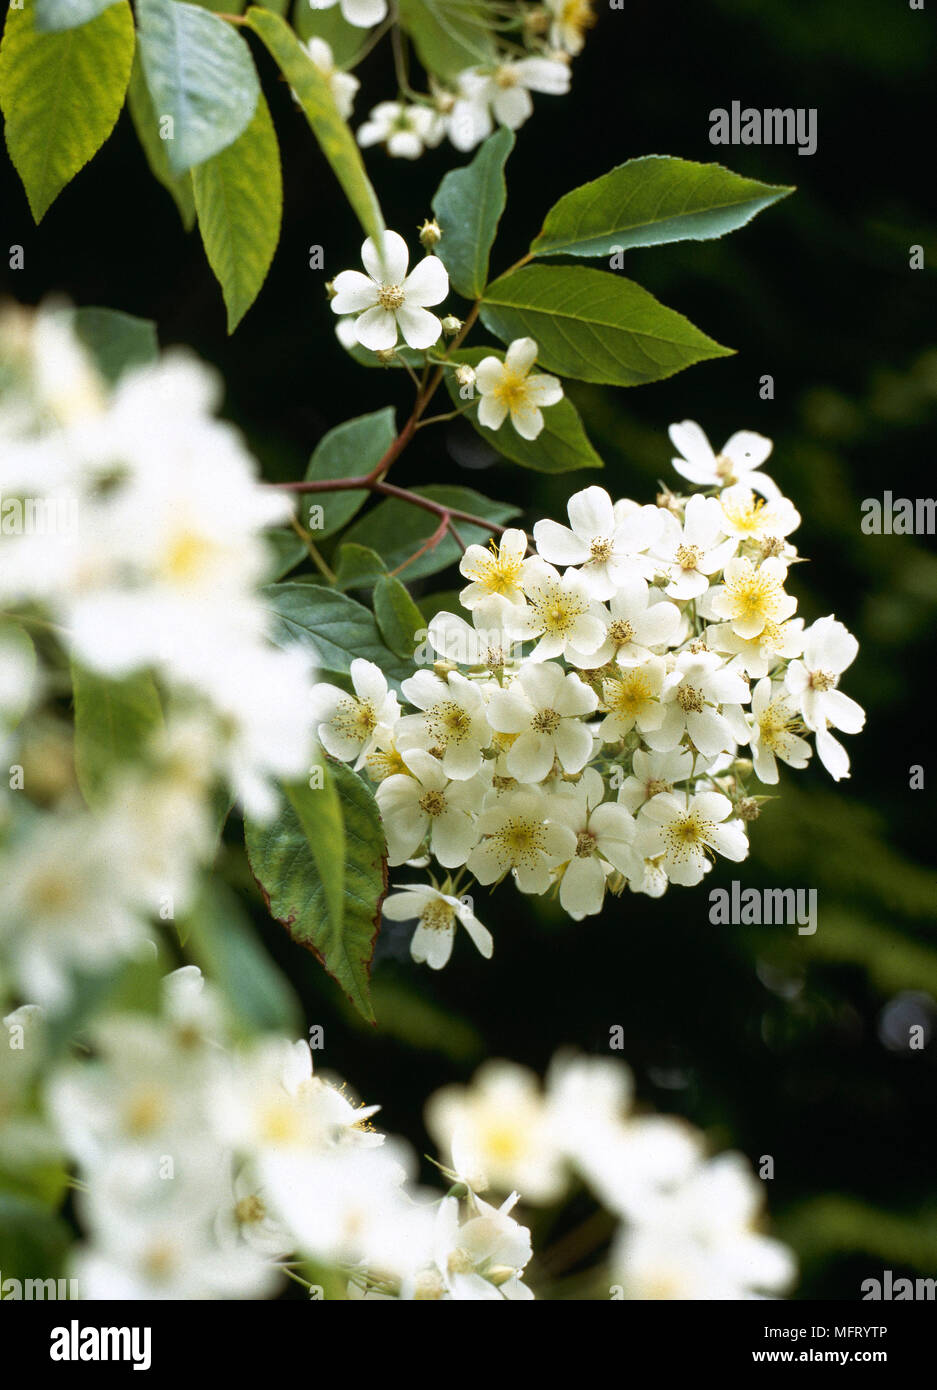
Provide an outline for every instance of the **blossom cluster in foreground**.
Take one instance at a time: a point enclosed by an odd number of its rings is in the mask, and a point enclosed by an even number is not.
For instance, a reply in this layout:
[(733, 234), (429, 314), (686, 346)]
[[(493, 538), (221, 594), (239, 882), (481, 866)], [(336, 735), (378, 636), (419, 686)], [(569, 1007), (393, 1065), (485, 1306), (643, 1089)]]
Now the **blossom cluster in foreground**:
[(484, 955), (491, 955), (491, 937), (474, 915), (470, 895), (472, 880), (487, 887), (509, 877), (524, 894), (558, 893), (560, 904), (576, 920), (601, 911), (607, 890), (661, 896), (670, 884), (700, 883), (718, 854), (737, 863), (748, 855), (748, 824), (759, 815), (763, 788), (778, 784), (780, 763), (801, 770), (815, 751), (834, 780), (849, 776), (849, 757), (833, 731), (859, 732), (865, 713), (838, 685), (859, 649), (856, 640), (832, 615), (805, 626), (787, 582), (799, 555), (790, 537), (801, 521), (793, 504), (761, 469), (772, 443), (756, 433), (738, 432), (717, 456), (699, 426), (689, 421), (671, 427), (677, 472), (700, 489), (686, 496), (665, 491), (655, 506), (617, 499), (595, 485), (570, 497), (567, 526), (545, 518), (534, 525), (532, 550), (525, 532), (509, 528), (487, 548), (471, 544), (461, 559), (463, 616), (445, 610), (435, 616), (399, 699), (375, 664), (359, 659), (351, 667), (352, 692), (321, 683), (314, 693), (320, 740), (328, 753), (366, 771), (376, 782), (392, 866), (431, 864), (431, 884), (400, 883), (384, 905), (386, 917), (418, 920), (412, 954), (438, 968), (448, 961), (457, 924), (463, 923)]
[[(151, 922), (181, 916), (195, 899), (200, 873), (215, 851), (220, 809), (237, 800), (250, 816), (265, 819), (278, 809), (277, 780), (307, 775), (313, 752), (309, 708), (312, 668), (307, 652), (275, 648), (268, 638), (271, 618), (258, 592), (272, 565), (264, 528), (290, 518), (290, 502), (261, 484), (255, 462), (238, 432), (215, 417), (222, 389), (214, 373), (184, 353), (168, 353), (107, 384), (72, 329), (69, 309), (46, 308), (33, 315), (11, 309), (0, 322), (0, 496), (3, 500), (0, 560), (0, 751), (12, 775), (0, 782), (0, 950), (23, 995), (52, 1008), (67, 1003), (72, 972), (111, 969), (152, 936)], [(72, 723), (63, 715), (76, 687), (89, 690), (82, 708), (93, 721), (114, 705), (113, 721), (134, 730), (106, 785), (95, 788), (93, 810), (84, 803), (74, 771)]]
[[(533, 1298), (524, 1274), (532, 1255), (530, 1232), (518, 1210), (561, 1205), (580, 1178), (612, 1216), (615, 1233), (607, 1265), (595, 1254), (595, 1297), (732, 1299), (784, 1293), (794, 1280), (794, 1263), (787, 1248), (758, 1231), (763, 1193), (741, 1154), (707, 1157), (700, 1134), (682, 1121), (634, 1112), (630, 1071), (618, 1060), (559, 1055), (542, 1089), (534, 1073), (509, 1062), (488, 1062), (469, 1087), (446, 1087), (429, 1099), (426, 1125), (439, 1145), (446, 1191), (420, 1183), (417, 1156), (408, 1145), (373, 1128), (377, 1105), (358, 1105), (344, 1087), (314, 1073), (309, 1045), (269, 1034), (233, 1043), (223, 1002), (192, 965), (166, 976), (156, 1013), (109, 1013), (91, 1025), (92, 1057), (50, 1064), (45, 1058), (47, 1019), (41, 1009), (27, 1005), (4, 1017), (2, 1031), (18, 1044), (0, 1047), (0, 1095), (7, 1117), (3, 1144), (17, 1157), (63, 1157), (76, 1174), (76, 1215), (84, 1238), (72, 1252), (70, 1271), (80, 1299), (243, 1299), (276, 1295), (288, 1275), (309, 1287), (325, 1276), (348, 1297), (461, 1300)], [(39, 1077), (40, 1114), (28, 1110)]]

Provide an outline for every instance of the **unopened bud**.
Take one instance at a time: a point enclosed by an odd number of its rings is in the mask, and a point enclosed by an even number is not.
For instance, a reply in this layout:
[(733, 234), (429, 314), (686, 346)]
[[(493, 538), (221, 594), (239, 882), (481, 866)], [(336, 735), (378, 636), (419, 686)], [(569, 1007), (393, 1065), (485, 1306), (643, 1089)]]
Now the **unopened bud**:
[(380, 363), (387, 365), (393, 361), (396, 355), (396, 348), (375, 350), (375, 356)]
[(324, 287), (327, 298), (330, 302), (335, 297), (337, 292), (335, 288), (333, 279), (326, 282), (325, 283)]
[(453, 315), (447, 315), (441, 321), (443, 333), (447, 336), (454, 336), (459, 333), (463, 326), (463, 321)]
[(441, 677), (445, 678), (450, 673), (458, 670), (457, 664), (444, 659), (437, 659), (433, 664), (433, 670)]
[(457, 383), (463, 387), (474, 386), (476, 379), (476, 374), (474, 369), (468, 364), (460, 364), (455, 369), (454, 375)]
[(419, 239), (423, 247), (428, 251), (432, 251), (442, 238), (442, 233), (437, 221), (434, 219), (425, 221), (419, 231)]

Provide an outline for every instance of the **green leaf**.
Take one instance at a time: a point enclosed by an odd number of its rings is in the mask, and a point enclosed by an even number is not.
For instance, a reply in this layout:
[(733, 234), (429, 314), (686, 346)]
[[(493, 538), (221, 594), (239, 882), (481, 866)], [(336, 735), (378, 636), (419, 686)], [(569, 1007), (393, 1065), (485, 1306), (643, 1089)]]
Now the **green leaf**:
[(134, 127), (152, 174), (167, 190), (175, 202), (185, 229), (190, 230), (194, 225), (196, 216), (191, 172), (176, 175), (170, 167), (166, 141), (160, 137), (160, 124), (154, 109), (138, 53), (135, 57), (127, 95), (127, 104)]
[(41, 32), (58, 32), (80, 26), (92, 19), (116, 2), (116, 0), (36, 0), (35, 9), (35, 28)]
[(265, 540), (271, 553), (269, 577), (274, 582), (283, 578), (300, 564), (307, 556), (307, 550), (301, 538), (289, 527), (269, 528), (265, 533)]
[[(587, 467), (600, 468), (605, 465), (588, 438), (577, 410), (567, 396), (556, 404), (543, 408), (544, 428), (536, 440), (530, 441), (519, 436), (508, 418), (496, 432), (479, 424), (476, 407), (469, 410), (465, 417), (490, 446), (506, 458), (534, 471), (553, 473), (565, 472)], [(453, 359), (474, 366), (485, 357), (492, 355), (503, 360), (504, 350), (490, 348), (464, 349), (453, 355)], [(445, 375), (446, 386), (455, 406), (464, 406), (453, 372)]]
[(133, 17), (127, 0), (121, 0), (82, 26), (57, 33), (39, 33), (34, 27), (34, 0), (26, 0), (22, 8), (8, 11), (0, 53), (0, 104), (5, 120), (5, 137), (8, 153), (23, 183), (34, 219), (38, 223), (63, 188), (102, 146), (115, 125), (127, 91), (134, 51)]
[(330, 164), (367, 236), (381, 239), (384, 223), (377, 196), (368, 178), (360, 151), (348, 126), (339, 113), (326, 78), (314, 64), (289, 26), (282, 18), (255, 5), (247, 11), (246, 22), (262, 40), (295, 94), (327, 160)]
[[(317, 444), (306, 471), (305, 481), (313, 481), (357, 477), (371, 472), (381, 460), (397, 436), (393, 407), (387, 408), (350, 420), (329, 431)], [(320, 506), (323, 512), (313, 514), (318, 525), (308, 524), (316, 540), (332, 535), (343, 527), (360, 509), (369, 495), (367, 490), (356, 490), (308, 495), (302, 509), (305, 514), (304, 521), (310, 518), (309, 506)]]
[[(350, 528), (345, 537), (346, 542), (368, 546), (380, 555), (389, 569), (395, 569), (408, 560), (437, 529), (440, 517), (401, 500), (390, 498), (380, 504)], [(493, 501), (468, 488), (448, 485), (432, 485), (411, 490), (433, 501), (503, 524), (519, 514), (519, 508)], [(447, 534), (437, 545), (407, 566), (407, 576), (410, 581), (442, 570), (458, 561), (461, 552), (454, 538)], [(485, 543), (492, 532), (459, 520), (457, 527), (466, 544)]]
[(261, 90), (248, 45), (231, 25), (209, 12), (183, 0), (137, 0), (141, 60), (157, 119), (171, 118), (170, 136), (165, 140), (170, 170), (179, 175), (214, 156), (231, 144), (244, 132), (254, 116)]
[[(296, 0), (293, 23), (294, 30), (304, 42), (314, 36), (322, 38), (331, 48), (334, 62), (340, 67), (355, 57), (367, 40), (367, 31), (352, 25), (345, 19), (338, 3), (326, 10), (313, 10), (307, 0)], [(274, 6), (269, 3), (264, 8), (273, 10)]]
[[(28, 671), (27, 681), (30, 689), (34, 686), (37, 667), (37, 655), (31, 636), (18, 624), (0, 616), (0, 668), (13, 659)], [(30, 696), (28, 692), (26, 698), (17, 708), (7, 703), (0, 711), (0, 732), (6, 734), (16, 728), (29, 706)]]
[(528, 266), (500, 278), (487, 288), (481, 307), (482, 322), (507, 343), (527, 335), (538, 341), (538, 361), (548, 371), (591, 382), (627, 386), (663, 379), (698, 361), (732, 354), (679, 314), (666, 307), (638, 284), (611, 273), (584, 267)]
[(470, 164), (445, 174), (431, 205), (443, 234), (436, 252), (445, 263), (453, 287), (467, 299), (475, 300), (482, 294), (488, 279), (489, 255), (506, 202), (505, 163), (515, 144), (514, 132), (502, 127), (485, 141)]
[(335, 571), (335, 583), (337, 588), (343, 591), (352, 588), (364, 588), (372, 586), (386, 571), (384, 563), (376, 552), (364, 546), (353, 544), (342, 544), (338, 550), (337, 565)]
[(72, 673), (75, 714), (75, 767), (79, 786), (88, 804), (94, 806), (103, 801), (109, 775), (124, 764), (136, 760), (163, 720), (158, 693), (151, 677), (145, 671), (119, 681), (105, 678), (73, 664)]
[(385, 575), (376, 582), (373, 599), (375, 615), (382, 637), (389, 648), (403, 659), (411, 661), (418, 642), (417, 633), (425, 633), (425, 624), (421, 613), (403, 583), (396, 576)]
[(275, 1031), (295, 1035), (301, 1027), (302, 1014), (294, 992), (263, 946), (236, 896), (217, 877), (207, 880), (200, 897), (180, 927), (189, 957), (222, 992), (236, 1017), (252, 1031)]
[(276, 617), (271, 639), (278, 645), (287, 646), (298, 643), (315, 652), (321, 672), (347, 674), (353, 659), (363, 657), (376, 663), (389, 678), (398, 681), (412, 674), (410, 667), (391, 652), (382, 640), (375, 618), (368, 608), (343, 594), (319, 584), (305, 584), (295, 581), (265, 587), (261, 591), (264, 601)]
[(331, 769), (323, 757), (317, 766), (322, 780), (319, 786), (297, 783), (283, 787), (288, 801), (300, 824), (312, 855), (317, 873), (323, 885), (322, 893), (325, 912), (334, 931), (340, 932), (344, 914), (344, 865), (346, 848), (342, 805)]
[(75, 333), (93, 358), (96, 366), (107, 382), (113, 384), (129, 369), (149, 365), (157, 360), (159, 352), (156, 325), (151, 321), (110, 309), (89, 306), (73, 310), (68, 308), (60, 311), (70, 318)]
[[(293, 805), (287, 806), (273, 822), (260, 827), (248, 821), (245, 827), (248, 856), (253, 874), (261, 887), (272, 915), (286, 927), (292, 939), (314, 953), (367, 1020), (374, 1022), (369, 990), (370, 965), (380, 922), (380, 907), (387, 888), (386, 850), (383, 829), (374, 796), (366, 784), (343, 764), (329, 763), (329, 775), (340, 805), (342, 833), (340, 843), (335, 823), (325, 810), (314, 810), (310, 802), (324, 791), (311, 792), (305, 807), (306, 831)], [(344, 866), (341, 922), (336, 922), (329, 905), (327, 883), (335, 868), (337, 853)], [(320, 841), (317, 860), (311, 842)]]
[(548, 212), (542, 230), (529, 249), (536, 256), (557, 255), (606, 256), (615, 251), (689, 239), (700, 240), (716, 239), (742, 226), (768, 206), (794, 191), (791, 187), (769, 185), (736, 174), (715, 163), (702, 164), (666, 156), (649, 156), (631, 160), (561, 198)]
[(230, 146), (191, 171), (200, 230), (210, 265), (222, 288), (227, 314), (228, 330), (231, 334), (260, 291), (270, 266), (279, 239), (282, 209), (282, 184), (279, 147), (265, 96), (260, 92), (254, 116), (245, 131)]
[(427, 71), (442, 77), (453, 77), (467, 67), (491, 61), (496, 54), (483, 3), (466, 0), (398, 0), (401, 23), (413, 40), (421, 63)]
[(34, 1197), (8, 1191), (0, 1193), (0, 1272), (8, 1278), (29, 1279), (43, 1279), (57, 1276), (72, 1239), (72, 1234), (65, 1220), (50, 1211), (45, 1204)]

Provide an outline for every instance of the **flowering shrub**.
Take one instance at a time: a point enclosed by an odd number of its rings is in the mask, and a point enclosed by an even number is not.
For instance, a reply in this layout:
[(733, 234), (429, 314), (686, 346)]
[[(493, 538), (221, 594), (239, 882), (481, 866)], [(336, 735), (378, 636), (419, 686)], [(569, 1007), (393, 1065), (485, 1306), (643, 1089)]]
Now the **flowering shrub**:
[[(857, 733), (864, 714), (838, 687), (857, 643), (831, 615), (805, 628), (791, 590), (798, 512), (765, 471), (771, 442), (745, 430), (716, 453), (692, 421), (670, 427), (677, 471), (693, 488), (643, 505), (593, 484), (572, 491), (567, 524), (544, 517), (522, 530), (516, 508), (457, 484), (404, 485), (398, 463), (423, 429), (459, 419), (501, 463), (552, 474), (603, 467), (568, 383), (638, 387), (730, 351), (620, 272), (629, 249), (728, 235), (791, 191), (666, 155), (633, 159), (558, 199), (519, 261), (491, 274), (515, 136), (541, 95), (562, 96), (594, 14), (590, 3), (310, 0), (288, 19), (259, 5), (225, 16), (176, 0), (32, 0), (9, 10), (0, 55), (6, 143), (37, 222), (110, 133), (125, 99), (151, 170), (202, 237), (234, 331), (261, 289), (279, 239), (282, 193), (277, 138), (247, 39), (267, 49), (362, 229), (362, 254), (311, 246), (309, 270), (324, 272), (320, 338), (360, 366), (361, 393), (414, 389), (405, 419), (387, 405), (339, 422), (317, 443), (304, 476), (266, 480), (245, 438), (219, 417), (219, 377), (183, 349), (160, 352), (154, 325), (130, 315), (45, 301), (36, 312), (6, 306), (0, 319), (0, 747), (0, 996), (9, 1046), (0, 1047), (0, 1197), (18, 1219), (43, 1229), (52, 1266), (66, 1250), (83, 1298), (251, 1298), (277, 1293), (285, 1276), (331, 1297), (476, 1299), (564, 1296), (562, 1247), (531, 1258), (540, 1207), (556, 1211), (584, 1185), (607, 1214), (589, 1269), (587, 1296), (758, 1298), (790, 1289), (793, 1256), (760, 1230), (760, 1190), (740, 1155), (707, 1156), (702, 1136), (681, 1122), (637, 1113), (628, 1071), (612, 1060), (558, 1055), (544, 1083), (514, 1063), (488, 1063), (467, 1090), (443, 1088), (426, 1108), (446, 1188), (423, 1188), (414, 1152), (371, 1127), (374, 1112), (313, 1071), (295, 994), (256, 936), (245, 905), (280, 922), (325, 968), (363, 1019), (376, 1023), (369, 978), (381, 921), (414, 923), (411, 956), (437, 970), (449, 961), (459, 925), (486, 958), (495, 946), (472, 892), (510, 877), (523, 894), (553, 894), (574, 921), (600, 913), (608, 893), (651, 896), (700, 882), (717, 854), (738, 862), (780, 762), (801, 769), (814, 752), (836, 781), (849, 774), (838, 732)], [(443, 175), (414, 242), (387, 227), (361, 151), (377, 145), (404, 159), (445, 143), (474, 157)], [(351, 131), (362, 59), (387, 37), (397, 88)], [(456, 600), (424, 582), (456, 567), (463, 583)]]
[(321, 742), (331, 755), (365, 769), (375, 779), (393, 867), (428, 852), (440, 867), (429, 888), (413, 885), (386, 901), (385, 916), (418, 919), (413, 955), (437, 968), (447, 963), (457, 923), (464, 925), (482, 954), (491, 956), (492, 939), (463, 901), (473, 877), (486, 886), (510, 876), (522, 892), (540, 894), (557, 887), (561, 904), (574, 920), (602, 911), (606, 889), (660, 896), (670, 884), (697, 885), (718, 853), (737, 863), (749, 852), (746, 825), (758, 817), (764, 798), (756, 786), (779, 783), (778, 761), (803, 769), (814, 748), (834, 780), (848, 776), (849, 756), (831, 731), (859, 732), (863, 710), (837, 687), (858, 649), (855, 638), (830, 615), (806, 629), (784, 584), (799, 555), (789, 537), (801, 518), (760, 466), (771, 452), (771, 441), (746, 431), (735, 434), (717, 457), (696, 423), (670, 427), (681, 475), (717, 486), (685, 497), (666, 491), (654, 507), (612, 499), (596, 485), (569, 498), (569, 527), (545, 519), (534, 524), (532, 554), (525, 533), (509, 527), (492, 547), (468, 546), (459, 565), (470, 582), (459, 596), (472, 621), (443, 610), (429, 624), (424, 668), (400, 685), (415, 714), (404, 714), (378, 666), (359, 658), (350, 667), (354, 694), (320, 683), (314, 695)]

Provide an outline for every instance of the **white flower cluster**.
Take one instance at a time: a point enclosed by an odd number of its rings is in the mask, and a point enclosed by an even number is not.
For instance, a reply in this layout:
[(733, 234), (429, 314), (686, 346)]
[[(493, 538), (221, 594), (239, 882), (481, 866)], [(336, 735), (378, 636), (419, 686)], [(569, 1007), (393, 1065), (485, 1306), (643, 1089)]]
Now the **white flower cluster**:
[(586, 31), (595, 21), (591, 0), (547, 0), (544, 10), (529, 12), (522, 36), (527, 53), (514, 45), (495, 60), (469, 67), (457, 74), (449, 85), (431, 78), (431, 94), (414, 102), (402, 98), (378, 103), (356, 133), (362, 148), (382, 144), (390, 155), (413, 160), (448, 137), (455, 148), (467, 153), (487, 138), (500, 125), (516, 131), (533, 115), (532, 93), (564, 95), (570, 90), (570, 58), (581, 52)]
[(796, 1266), (788, 1247), (758, 1231), (764, 1197), (746, 1159), (736, 1152), (707, 1157), (701, 1134), (682, 1120), (635, 1111), (630, 1069), (613, 1058), (587, 1058), (563, 1052), (554, 1057), (543, 1088), (535, 1074), (514, 1062), (494, 1061), (482, 1066), (469, 1089), (451, 1085), (436, 1093), (427, 1104), (427, 1129), (461, 1180), (481, 1191), (520, 1191), (526, 1204), (553, 1206), (563, 1201), (578, 1177), (619, 1223), (611, 1246), (609, 1274), (614, 1296), (635, 1299), (737, 1300), (785, 1293), (795, 1280)]
[[(221, 390), (215, 375), (187, 355), (171, 354), (124, 374), (113, 388), (103, 380), (71, 330), (68, 311), (44, 309), (32, 317), (14, 310), (0, 323), (0, 654), (0, 746), (8, 763), (25, 770), (25, 782), (4, 779), (0, 796), (0, 940), (25, 995), (51, 1007), (65, 1002), (72, 968), (103, 969), (137, 949), (153, 919), (184, 911), (193, 898), (197, 870), (212, 854), (224, 789), (252, 815), (263, 819), (277, 808), (274, 779), (306, 775), (313, 750), (309, 706), (312, 672), (306, 654), (275, 649), (267, 639), (269, 615), (256, 591), (271, 565), (263, 528), (290, 517), (290, 502), (263, 487), (240, 435), (214, 416)], [(118, 684), (148, 673), (157, 679), (150, 691), (126, 696), (125, 759), (88, 812), (71, 775), (71, 731), (57, 704), (70, 689), (69, 664), (76, 675)], [(154, 734), (130, 737), (148, 697), (158, 706), (144, 710)], [(111, 698), (101, 686), (91, 703), (96, 707)]]
[(576, 920), (601, 911), (606, 890), (660, 896), (670, 884), (697, 885), (717, 854), (739, 862), (749, 853), (746, 824), (760, 813), (756, 786), (778, 783), (778, 761), (802, 769), (813, 749), (835, 780), (848, 775), (848, 756), (831, 730), (858, 732), (864, 711), (837, 686), (857, 652), (857, 641), (831, 616), (806, 629), (785, 586), (797, 553), (789, 538), (801, 518), (760, 466), (771, 451), (771, 441), (750, 432), (736, 433), (717, 456), (697, 424), (686, 422), (671, 428), (677, 471), (705, 490), (686, 497), (666, 493), (656, 506), (616, 500), (594, 485), (569, 499), (569, 527), (544, 519), (534, 525), (534, 554), (523, 531), (508, 529), (491, 548), (469, 545), (459, 566), (468, 583), (459, 596), (472, 621), (445, 611), (435, 615), (416, 660), (428, 663), (400, 687), (413, 712), (405, 712), (378, 668), (360, 659), (350, 668), (354, 694), (319, 684), (314, 694), (320, 741), (333, 757), (352, 762), (375, 778), (392, 867), (433, 858), (443, 872), (428, 890), (410, 885), (386, 903), (386, 916), (419, 918), (412, 953), (437, 968), (449, 958), (455, 926), (461, 921), (486, 956), (492, 943), (466, 901), (466, 883), (495, 884), (509, 875), (522, 892), (540, 895), (554, 888), (564, 909)]
[(757, 1231), (761, 1202), (757, 1183), (739, 1154), (707, 1159), (700, 1134), (681, 1121), (633, 1113), (631, 1073), (617, 1060), (558, 1056), (542, 1092), (535, 1075), (509, 1062), (487, 1063), (469, 1088), (447, 1087), (429, 1099), (426, 1122), (440, 1149), (448, 1192), (419, 1185), (417, 1157), (408, 1144), (373, 1128), (377, 1105), (358, 1105), (343, 1083), (314, 1074), (309, 1046), (272, 1034), (234, 1043), (223, 1003), (193, 965), (166, 976), (157, 1013), (110, 1013), (96, 1019), (89, 1033), (90, 1059), (50, 1062), (43, 1010), (24, 1005), (2, 1021), (16, 1047), (0, 1047), (0, 1096), (7, 1116), (0, 1156), (10, 1147), (13, 1172), (25, 1161), (65, 1162), (75, 1171), (76, 1215), (83, 1239), (71, 1251), (69, 1271), (81, 1300), (244, 1299), (276, 1295), (286, 1274), (304, 1284), (326, 1275), (331, 1290), (353, 1299), (524, 1300), (535, 1297), (523, 1278), (532, 1253), (530, 1231), (515, 1215), (517, 1203), (560, 1205), (577, 1173), (618, 1222), (610, 1268), (594, 1268), (597, 1289), (604, 1278), (633, 1298), (738, 1298), (785, 1291), (795, 1274), (789, 1251)]

